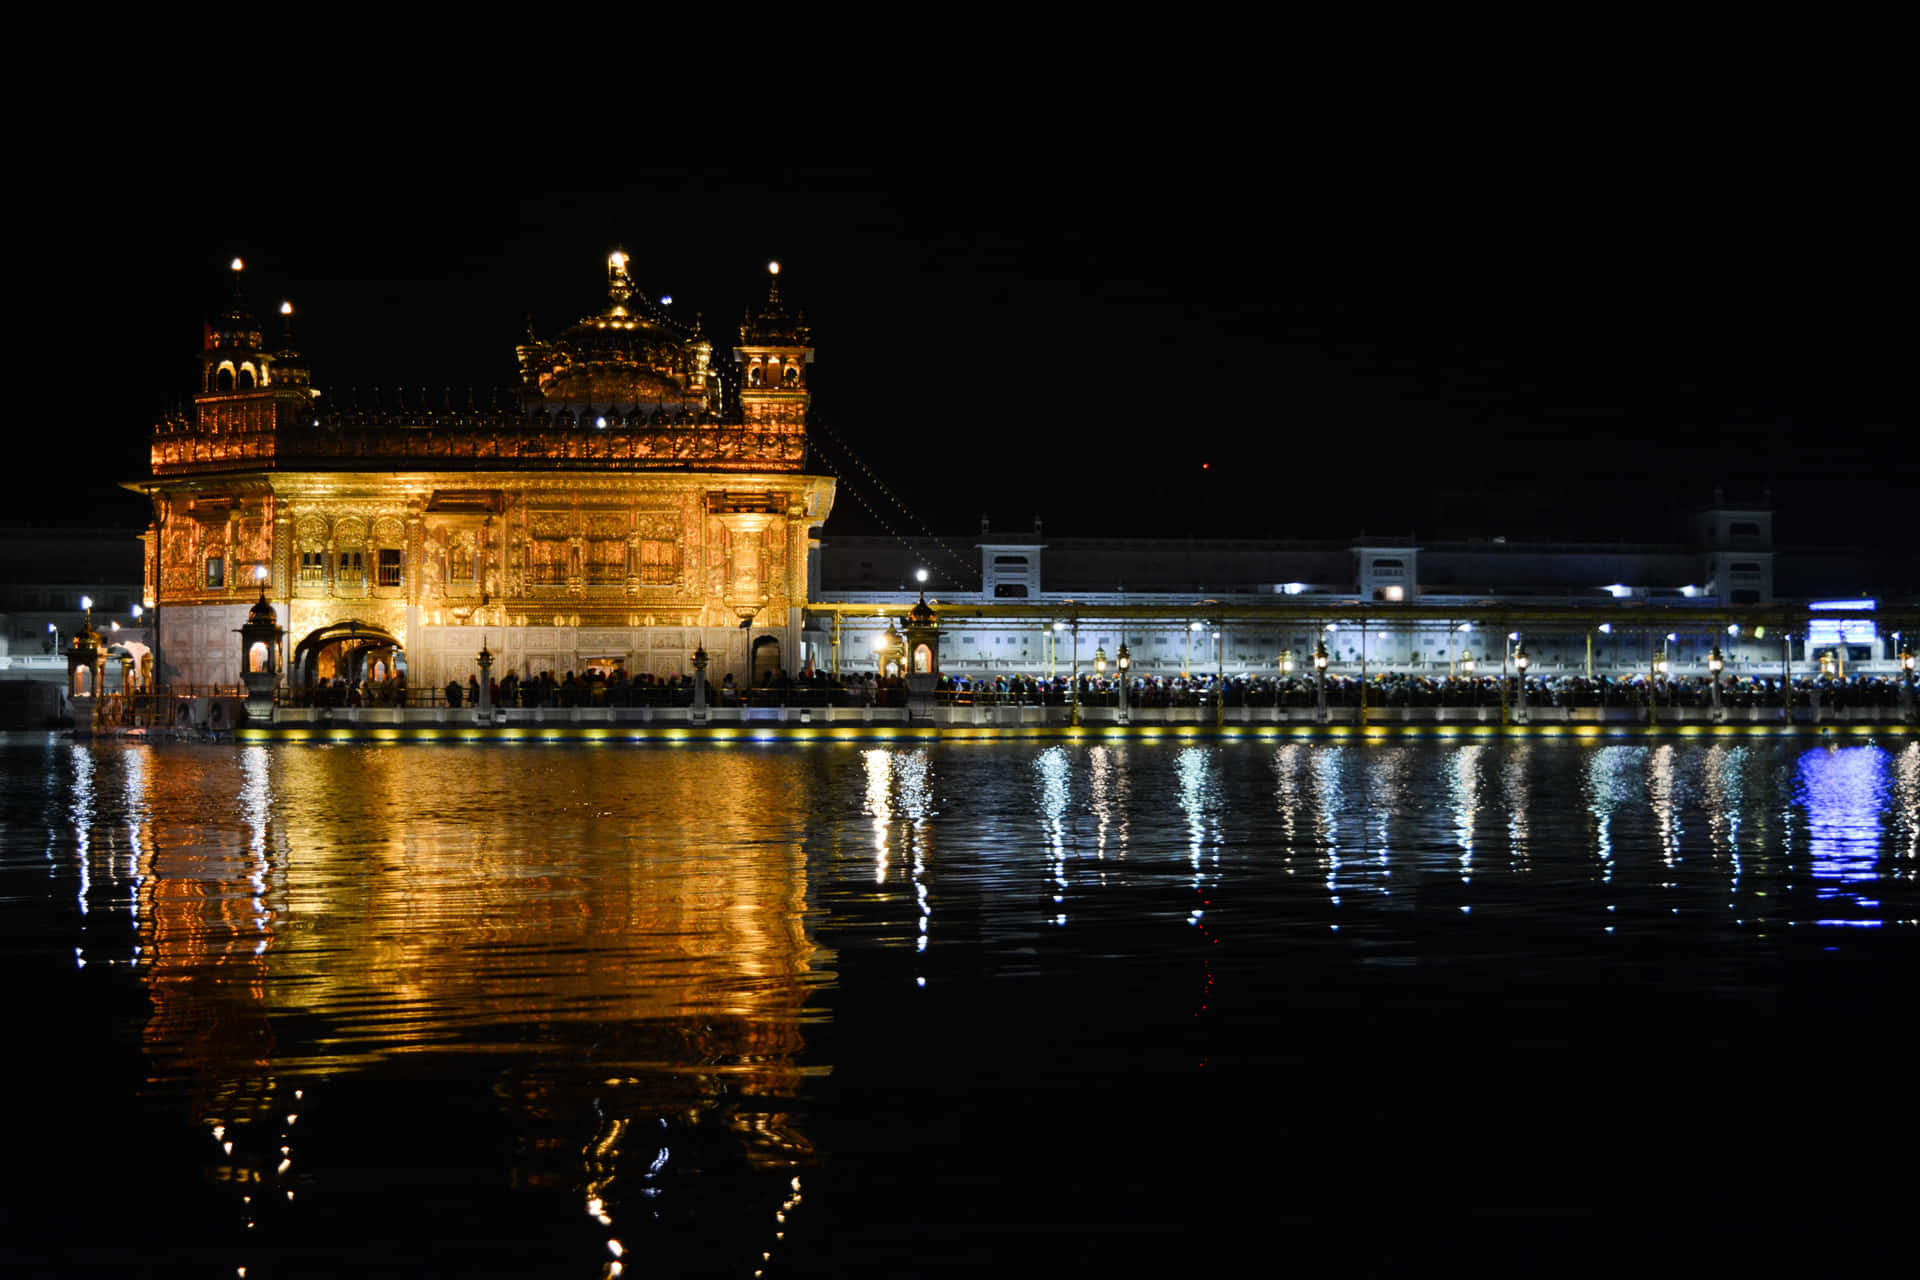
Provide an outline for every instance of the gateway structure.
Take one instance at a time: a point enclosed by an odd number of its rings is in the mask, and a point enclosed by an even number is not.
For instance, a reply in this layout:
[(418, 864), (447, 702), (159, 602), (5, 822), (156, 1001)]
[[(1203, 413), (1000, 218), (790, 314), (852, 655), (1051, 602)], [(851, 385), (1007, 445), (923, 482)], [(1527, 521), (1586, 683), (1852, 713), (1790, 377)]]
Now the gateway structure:
[(155, 626), (162, 683), (174, 688), (234, 684), (238, 630), (263, 594), (285, 625), (281, 654), (250, 654), (249, 669), (283, 671), (294, 693), (323, 679), (378, 679), (404, 670), (416, 690), (467, 677), (483, 643), (495, 657), (495, 676), (603, 669), (662, 678), (688, 672), (697, 648), (711, 654), (711, 679), (798, 669), (810, 545), (834, 498), (833, 480), (805, 473), (810, 329), (783, 305), (774, 263), (766, 303), (743, 322), (725, 378), (698, 326), (682, 327), (635, 288), (624, 252), (609, 255), (607, 304), (548, 340), (531, 336), (518, 349), (521, 386), (491, 407), (340, 405), (316, 392), (288, 327), (273, 351), (238, 288), (226, 313), (208, 328), (192, 409), (155, 426), (150, 480), (128, 486), (150, 494), (155, 518), (146, 535), (145, 599)]

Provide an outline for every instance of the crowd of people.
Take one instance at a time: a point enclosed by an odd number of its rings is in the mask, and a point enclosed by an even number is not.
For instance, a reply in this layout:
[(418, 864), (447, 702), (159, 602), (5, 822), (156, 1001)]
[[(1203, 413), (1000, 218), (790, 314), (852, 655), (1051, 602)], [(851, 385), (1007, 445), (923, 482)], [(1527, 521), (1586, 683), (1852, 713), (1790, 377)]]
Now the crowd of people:
[[(692, 676), (630, 676), (619, 669), (541, 674), (525, 679), (511, 672), (490, 683), (489, 704), (496, 707), (594, 707), (689, 706), (693, 700)], [(1128, 703), (1137, 708), (1224, 706), (1308, 708), (1319, 703), (1315, 675), (1260, 676), (1195, 674), (1189, 676), (1133, 675), (1127, 681)], [(1386, 708), (1496, 706), (1519, 699), (1520, 677), (1476, 676), (1439, 677), (1383, 671), (1364, 680), (1344, 673), (1326, 676), (1327, 705), (1347, 708), (1365, 705)], [(895, 706), (905, 701), (905, 681), (893, 675), (807, 671), (795, 677), (781, 671), (763, 673), (756, 686), (737, 685), (731, 673), (707, 688), (710, 705)], [(1720, 682), (1720, 705), (1735, 708), (1797, 708), (1900, 707), (1904, 677), (1808, 675), (1793, 679), (1724, 675)], [(1713, 701), (1708, 677), (1670, 678), (1637, 674), (1629, 677), (1566, 675), (1525, 677), (1528, 704), (1543, 707), (1708, 707)], [(1119, 679), (1111, 675), (1051, 676), (949, 673), (936, 679), (936, 697), (943, 703), (1112, 706), (1119, 700)], [(404, 671), (378, 681), (323, 680), (296, 695), (295, 704), (332, 707), (442, 705), (457, 709), (480, 705), (479, 675), (450, 680), (444, 688), (409, 694)]]

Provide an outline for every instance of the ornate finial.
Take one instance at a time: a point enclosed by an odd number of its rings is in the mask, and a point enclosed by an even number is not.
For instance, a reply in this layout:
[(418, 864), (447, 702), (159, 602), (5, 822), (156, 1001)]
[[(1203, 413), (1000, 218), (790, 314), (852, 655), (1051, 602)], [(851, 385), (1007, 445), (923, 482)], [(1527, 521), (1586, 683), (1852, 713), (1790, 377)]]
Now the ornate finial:
[(777, 312), (780, 308), (779, 277), (781, 265), (777, 260), (768, 262), (769, 286), (768, 302), (770, 310)]
[(242, 274), (245, 268), (244, 260), (236, 256), (230, 261), (230, 269), (233, 274), (234, 288), (234, 297), (238, 300), (242, 295)]
[(610, 314), (625, 316), (627, 312), (627, 303), (634, 293), (632, 281), (627, 269), (628, 256), (623, 249), (614, 249), (608, 257)]

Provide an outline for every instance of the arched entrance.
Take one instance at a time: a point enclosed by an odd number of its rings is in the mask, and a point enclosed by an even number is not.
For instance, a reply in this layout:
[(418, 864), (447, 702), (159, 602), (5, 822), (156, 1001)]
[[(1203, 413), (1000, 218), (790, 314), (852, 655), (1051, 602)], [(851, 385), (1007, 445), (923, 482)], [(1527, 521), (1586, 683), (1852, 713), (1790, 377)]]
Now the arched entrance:
[(769, 683), (781, 673), (781, 648), (779, 638), (769, 635), (763, 635), (753, 640), (751, 656), (751, 684), (756, 687)]
[(355, 687), (370, 682), (378, 684), (406, 670), (403, 646), (386, 628), (357, 620), (346, 620), (315, 629), (295, 646), (291, 666), (291, 684), (299, 691), (309, 694), (318, 686)]

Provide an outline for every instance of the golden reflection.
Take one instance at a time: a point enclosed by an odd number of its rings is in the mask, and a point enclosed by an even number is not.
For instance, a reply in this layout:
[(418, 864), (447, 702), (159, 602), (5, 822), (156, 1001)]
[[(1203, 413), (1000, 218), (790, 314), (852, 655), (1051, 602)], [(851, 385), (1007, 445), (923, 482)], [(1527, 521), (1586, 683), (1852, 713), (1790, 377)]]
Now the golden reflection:
[[(826, 960), (808, 937), (803, 834), (790, 820), (807, 785), (797, 756), (570, 753), (561, 767), (549, 755), (470, 748), (258, 748), (155, 754), (138, 780), (146, 813), (139, 917), (144, 977), (154, 1009), (144, 1034), (151, 1077), (189, 1080), (195, 1112), (217, 1126), (216, 1177), (246, 1185), (283, 1181), (298, 1166), (280, 1076), (323, 1077), (418, 1053), (511, 1054), (522, 1066), (495, 1086), (504, 1111), (577, 1131), (589, 1145), (589, 1168), (554, 1167), (551, 1144), (526, 1140), (517, 1176), (529, 1186), (584, 1180), (611, 1215), (606, 1185), (640, 1116), (672, 1115), (691, 1124), (714, 1112), (754, 1166), (789, 1168), (814, 1156), (784, 1102), (800, 1088), (803, 1008)], [(908, 812), (930, 813), (925, 754), (901, 767)], [(298, 1016), (298, 1041), (275, 1035), (281, 1015)], [(584, 1059), (600, 1069), (589, 1083), (569, 1078)]]

